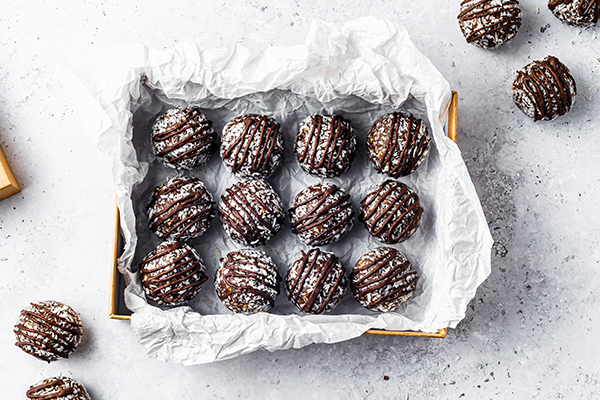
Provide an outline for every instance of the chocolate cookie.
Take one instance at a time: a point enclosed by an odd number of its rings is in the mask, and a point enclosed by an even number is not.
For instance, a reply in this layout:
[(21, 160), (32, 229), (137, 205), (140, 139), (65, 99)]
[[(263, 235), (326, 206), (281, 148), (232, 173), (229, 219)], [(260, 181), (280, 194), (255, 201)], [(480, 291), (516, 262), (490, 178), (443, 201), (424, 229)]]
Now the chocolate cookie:
[(468, 42), (485, 49), (494, 49), (510, 41), (518, 32), (521, 25), (522, 15), (518, 1), (514, 0), (464, 0), (461, 4), (460, 12), (458, 16), (458, 20), (461, 31)]
[(285, 213), (279, 197), (268, 183), (261, 180), (250, 180), (233, 184), (222, 196), (218, 209), (221, 222), (225, 231), (237, 242), (246, 246), (264, 245), (281, 229), (285, 220)]
[(90, 400), (90, 397), (85, 387), (80, 382), (68, 377), (51, 377), (43, 380), (30, 387), (30, 388), (26, 393), (27, 399), (58, 400)]
[(289, 210), (292, 232), (308, 245), (319, 246), (335, 242), (352, 229), (354, 222), (354, 214), (349, 195), (335, 184), (320, 183), (309, 187), (302, 191), (295, 197)]
[(512, 93), (513, 99), (518, 108), (535, 121), (542, 120), (551, 120), (568, 112), (571, 107), (577, 91), (575, 82), (568, 68), (555, 57), (549, 56), (542, 60), (533, 62), (518, 71), (512, 85)]
[(570, 25), (581, 27), (587, 27), (595, 25), (597, 23), (600, 16), (600, 0), (549, 0), (548, 7), (557, 18)]
[(265, 178), (271, 175), (277, 167), (283, 154), (284, 142), (280, 125), (272, 118), (262, 115), (249, 114), (244, 116), (238, 117), (229, 122), (223, 129), (221, 148), (221, 156), (227, 169), (237, 176), (243, 178)]
[(40, 301), (29, 306), (22, 310), (14, 329), (18, 347), (37, 358), (48, 362), (55, 361), (61, 358), (68, 358), (80, 343), (83, 333), (83, 329), (80, 317), (71, 307), (56, 301)]
[(393, 244), (405, 241), (413, 235), (420, 224), (423, 211), (416, 193), (410, 188), (401, 182), (391, 180), (387, 180), (368, 193), (361, 203), (361, 211), (359, 217), (359, 221), (363, 222), (371, 235), (381, 242), (389, 244)]
[(156, 119), (152, 127), (152, 134), (151, 141), (154, 154), (161, 159), (164, 165), (169, 167), (188, 170), (207, 163), (211, 156), (217, 149), (217, 137), (212, 125), (212, 121), (208, 120), (199, 110), (185, 107), (176, 107), (168, 110)]
[(356, 154), (356, 137), (351, 127), (350, 122), (339, 115), (314, 115), (306, 118), (301, 124), (294, 145), (294, 152), (302, 169), (310, 174), (322, 177), (337, 177), (349, 169)]
[(201, 181), (193, 177), (179, 176), (170, 179), (154, 191), (148, 204), (147, 209), (151, 231), (164, 240), (185, 241), (199, 236), (208, 228), (215, 213), (215, 204), (211, 195)]
[(178, 306), (189, 302), (200, 292), (202, 284), (208, 279), (204, 272), (205, 268), (202, 260), (196, 251), (187, 245), (180, 242), (167, 241), (160, 244), (146, 255), (140, 265), (143, 287), (148, 298), (161, 305)]
[(265, 253), (259, 250), (251, 249), (243, 249), (238, 251), (230, 252), (226, 257), (222, 259), (219, 267), (216, 272), (215, 285), (217, 295), (228, 309), (236, 313), (251, 314), (268, 311), (275, 304), (275, 300), (280, 291), (281, 278), (271, 258)]
[(408, 113), (400, 113), (396, 112), (381, 116), (369, 130), (367, 138), (367, 150), (372, 164), (378, 173), (383, 173), (393, 177), (405, 176), (415, 171), (422, 162), (429, 151), (429, 146), (431, 139), (428, 135), (427, 127), (421, 120)]
[(359, 259), (350, 275), (350, 286), (355, 298), (366, 308), (373, 311), (388, 312), (394, 310), (410, 298), (416, 286), (418, 277), (414, 268), (407, 258), (400, 252), (390, 247), (378, 247), (365, 254)]
[(312, 249), (307, 252), (302, 251), (302, 255), (289, 269), (285, 278), (285, 285), (289, 300), (301, 311), (312, 314), (320, 314), (331, 310), (340, 303), (346, 290), (347, 280), (344, 269), (338, 259), (334, 254), (316, 249)]

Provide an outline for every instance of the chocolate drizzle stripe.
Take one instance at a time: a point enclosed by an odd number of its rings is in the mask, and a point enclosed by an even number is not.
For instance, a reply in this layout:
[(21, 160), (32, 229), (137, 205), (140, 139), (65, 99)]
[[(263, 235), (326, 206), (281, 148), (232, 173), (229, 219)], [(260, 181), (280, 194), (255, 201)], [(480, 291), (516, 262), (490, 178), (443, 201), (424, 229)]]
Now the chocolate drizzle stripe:
[[(338, 161), (345, 150), (347, 141), (351, 138), (352, 132), (347, 121), (338, 115), (331, 116), (329, 125), (329, 134), (327, 137), (327, 141), (321, 153), (321, 157), (317, 160), (317, 153), (319, 149), (323, 127), (323, 117), (316, 114), (313, 118), (313, 122), (304, 147), (304, 151), (300, 153), (298, 149), (298, 142), (296, 142), (294, 151), (298, 153), (298, 162), (303, 163), (306, 159), (308, 155), (309, 160), (308, 164), (312, 169), (321, 168), (326, 164), (327, 169), (332, 169)], [(346, 170), (350, 161), (348, 157), (343, 164), (340, 170)], [(308, 153), (312, 147), (312, 152)]]
[[(584, 10), (585, 0), (578, 0), (577, 11), (580, 16), (585, 16), (593, 12), (593, 17), (592, 21), (594, 25), (597, 23), (600, 16), (600, 0), (590, 0), (585, 9)], [(558, 6), (562, 4), (566, 5), (571, 4), (574, 0), (551, 0), (548, 4), (549, 9), (552, 11)]]
[[(69, 395), (74, 394), (75, 390), (72, 386), (67, 387), (64, 381), (59, 378), (57, 378), (46, 383), (41, 384), (37, 386), (33, 386), (26, 392), (26, 396), (31, 399), (46, 400), (56, 399), (65, 396)], [(42, 394), (38, 394), (38, 392), (42, 392), (47, 389), (54, 389), (49, 393), (44, 395)], [(62, 385), (62, 389), (60, 388)]]
[[(278, 124), (273, 122), (265, 116), (254, 116), (247, 117), (245, 123), (243, 131), (223, 153), (224, 158), (229, 158), (234, 151), (232, 171), (237, 173), (246, 162), (250, 153), (250, 148), (255, 140), (256, 135), (258, 134), (258, 141), (253, 159), (252, 158), (250, 172), (256, 172), (267, 169), (268, 165), (274, 151), (279, 133), (279, 128)], [(245, 146), (241, 145), (245, 142)], [(240, 152), (242, 153), (240, 159)]]

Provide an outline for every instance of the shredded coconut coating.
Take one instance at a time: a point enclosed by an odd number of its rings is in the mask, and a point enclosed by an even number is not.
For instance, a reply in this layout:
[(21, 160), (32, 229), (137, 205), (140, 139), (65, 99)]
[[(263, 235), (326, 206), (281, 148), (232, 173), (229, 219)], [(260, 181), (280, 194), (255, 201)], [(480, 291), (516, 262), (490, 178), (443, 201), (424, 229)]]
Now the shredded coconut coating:
[(307, 252), (302, 251), (301, 256), (289, 269), (285, 278), (285, 285), (289, 300), (301, 311), (312, 314), (319, 314), (330, 311), (340, 303), (346, 291), (347, 281), (344, 269), (336, 256), (332, 253), (323, 251), (319, 249), (312, 249)]
[(548, 7), (559, 20), (573, 26), (582, 27), (590, 27), (596, 25), (597, 22), (600, 16), (600, 0), (549, 0)]
[(180, 176), (170, 179), (154, 191), (148, 204), (147, 209), (151, 231), (164, 240), (179, 241), (186, 241), (199, 236), (208, 229), (211, 221), (215, 214), (215, 204), (211, 195), (200, 180), (192, 177)]
[(355, 298), (365, 307), (373, 311), (386, 312), (393, 311), (409, 299), (415, 290), (418, 278), (416, 270), (402, 253), (390, 247), (378, 247), (363, 255), (356, 264), (350, 276), (351, 288)]
[(267, 311), (274, 306), (275, 300), (280, 291), (281, 278), (273, 261), (265, 252), (254, 249), (241, 249), (241, 250), (228, 253), (226, 257), (221, 259), (220, 265), (216, 272), (215, 279), (215, 288), (218, 296), (226, 307), (233, 312), (248, 315)]
[(577, 91), (575, 81), (568, 68), (555, 57), (549, 56), (542, 60), (534, 61), (518, 71), (512, 85), (512, 92), (513, 100), (520, 110), (535, 121), (542, 120), (552, 120), (568, 112), (572, 105)]
[(154, 154), (161, 159), (164, 165), (172, 168), (189, 170), (199, 165), (206, 164), (212, 155), (216, 152), (217, 146), (216, 142), (217, 137), (210, 120), (203, 114), (199, 110), (185, 107), (176, 107), (168, 110), (155, 121), (152, 128), (151, 144)]
[(277, 167), (283, 154), (284, 144), (283, 134), (280, 125), (272, 118), (261, 115), (250, 114), (232, 119), (223, 129), (220, 152), (225, 168), (240, 178), (252, 178), (263, 179), (269, 177)]
[(462, 32), (468, 42), (485, 49), (494, 49), (512, 40), (517, 34), (522, 22), (522, 14), (517, 0), (464, 0), (461, 4), (460, 13), (457, 18)]
[(416, 118), (409, 113), (392, 113), (381, 116), (371, 127), (367, 136), (367, 150), (373, 167), (379, 172), (395, 178), (408, 175), (415, 171), (422, 163), (429, 151), (430, 138), (426, 126), (421, 119)]
[(423, 211), (416, 193), (406, 185), (401, 182), (391, 180), (387, 180), (370, 191), (361, 202), (361, 212), (358, 219), (364, 223), (370, 234), (382, 243), (393, 244), (402, 242), (410, 238), (415, 232), (420, 224)]
[(202, 284), (208, 279), (204, 272), (205, 266), (201, 258), (193, 248), (181, 242), (167, 241), (160, 244), (146, 255), (140, 265), (143, 287), (148, 298), (161, 305), (172, 306), (177, 306), (188, 303), (200, 292)]
[(269, 184), (261, 180), (249, 180), (233, 184), (222, 196), (218, 208), (220, 220), (225, 231), (237, 242), (245, 246), (265, 245), (283, 226), (285, 219), (285, 214), (281, 200)]
[(68, 358), (80, 343), (83, 333), (83, 329), (80, 317), (71, 307), (56, 301), (41, 301), (34, 303), (22, 310), (14, 329), (16, 340), (16, 345), (26, 352), (42, 360), (49, 362), (55, 361), (61, 358)]
[(344, 190), (333, 184), (319, 183), (303, 190), (295, 197), (289, 210), (292, 232), (298, 235), (299, 239), (308, 245), (320, 246), (336, 242), (352, 229), (355, 216), (349, 196)]
[(30, 388), (26, 393), (27, 399), (50, 400), (91, 400), (91, 399), (85, 387), (79, 382), (71, 378), (62, 376), (60, 377), (54, 377), (45, 379), (30, 387)]

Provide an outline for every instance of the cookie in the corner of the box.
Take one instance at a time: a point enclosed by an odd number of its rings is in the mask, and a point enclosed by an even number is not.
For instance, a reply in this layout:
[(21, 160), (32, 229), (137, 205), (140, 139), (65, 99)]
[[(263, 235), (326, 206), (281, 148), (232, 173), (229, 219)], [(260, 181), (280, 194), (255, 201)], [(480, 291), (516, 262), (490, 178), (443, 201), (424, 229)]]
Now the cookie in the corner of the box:
[(218, 209), (219, 216), (222, 226), (232, 239), (245, 246), (265, 245), (282, 227), (285, 221), (285, 213), (280, 198), (269, 184), (261, 180), (252, 179), (236, 183), (227, 189), (221, 198)]
[(317, 176), (330, 178), (339, 176), (350, 168), (355, 157), (357, 148), (356, 137), (351, 126), (351, 121), (344, 118), (340, 115), (313, 115), (304, 119), (300, 126), (294, 145), (294, 152), (302, 169), (308, 173)]
[(402, 182), (391, 180), (386, 180), (369, 192), (361, 202), (361, 210), (358, 218), (365, 226), (371, 235), (382, 243), (393, 244), (402, 242), (410, 238), (415, 233), (421, 222), (423, 210), (420, 204), (418, 195), (409, 187)]
[(350, 275), (350, 283), (351, 289), (357, 301), (369, 310), (383, 312), (389, 312), (396, 309), (410, 298), (416, 288), (418, 276), (416, 271), (406, 256), (397, 250), (389, 247), (378, 247), (366, 253), (359, 259)]
[(14, 328), (16, 339), (16, 345), (26, 352), (41, 360), (49, 362), (55, 361), (61, 358), (67, 358), (77, 347), (81, 341), (83, 333), (83, 327), (79, 315), (68, 305), (55, 301), (40, 301), (32, 303), (21, 311), (17, 322)]
[(508, 42), (517, 34), (522, 22), (522, 14), (517, 0), (465, 0), (461, 2), (460, 12), (457, 18), (462, 32), (468, 43), (470, 43), (485, 49), (494, 49)]
[(267, 178), (273, 173), (279, 164), (283, 154), (284, 144), (283, 134), (279, 123), (272, 118), (264, 115), (248, 114), (234, 119), (224, 126), (222, 136), (220, 153), (224, 164), (227, 169), (240, 178)]
[(305, 252), (301, 251), (301, 257), (297, 259), (289, 269), (285, 278), (285, 287), (290, 301), (301, 311), (311, 314), (319, 314), (330, 311), (340, 303), (346, 291), (347, 281), (345, 271), (337, 256), (332, 253), (315, 248)]
[(349, 194), (334, 184), (319, 183), (305, 189), (296, 195), (289, 209), (292, 232), (298, 236), (301, 241), (308, 245), (321, 246), (337, 241), (352, 229), (355, 215), (352, 206)]
[(555, 16), (562, 21), (570, 25), (580, 27), (588, 27), (593, 26), (597, 23), (600, 16), (600, 0), (549, 0), (548, 7)]
[(199, 165), (206, 164), (210, 158), (217, 150), (217, 137), (210, 120), (202, 113), (198, 109), (185, 107), (177, 107), (168, 110), (157, 118), (152, 127), (151, 143), (154, 154), (162, 161), (164, 165), (172, 168), (189, 170)]
[(377, 119), (370, 129), (367, 136), (367, 149), (371, 163), (378, 173), (382, 173), (395, 178), (408, 175), (415, 171), (423, 161), (428, 153), (431, 140), (426, 126), (422, 120), (409, 113), (399, 112), (386, 114)]
[(31, 386), (26, 393), (27, 399), (60, 400), (91, 400), (91, 399), (84, 385), (78, 381), (69, 377), (61, 376), (45, 379)]
[(198, 178), (183, 176), (178, 176), (168, 180), (153, 191), (147, 207), (150, 229), (163, 240), (184, 241), (197, 237), (207, 230), (215, 213), (215, 203), (212, 196), (203, 183)]
[(140, 264), (140, 269), (143, 287), (147, 297), (158, 304), (168, 306), (178, 306), (188, 303), (200, 292), (202, 285), (209, 278), (204, 274), (205, 266), (197, 251), (184, 243), (173, 241), (164, 241), (146, 255)]
[(568, 68), (553, 56), (549, 56), (542, 60), (534, 61), (518, 71), (512, 85), (512, 96), (515, 103), (520, 110), (535, 121), (542, 120), (552, 120), (566, 113), (570, 110), (577, 91), (575, 81)]
[(215, 275), (215, 287), (218, 297), (227, 308), (235, 313), (248, 315), (267, 311), (274, 306), (276, 298), (280, 291), (281, 278), (273, 261), (265, 252), (255, 249), (242, 249), (228, 253), (226, 257), (221, 259)]

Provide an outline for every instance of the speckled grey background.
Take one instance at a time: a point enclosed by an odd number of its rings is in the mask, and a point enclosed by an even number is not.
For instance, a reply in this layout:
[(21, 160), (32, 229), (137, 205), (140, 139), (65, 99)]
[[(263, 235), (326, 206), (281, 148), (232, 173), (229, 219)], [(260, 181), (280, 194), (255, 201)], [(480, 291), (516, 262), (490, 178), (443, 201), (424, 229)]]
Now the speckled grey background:
[[(543, 0), (522, 0), (523, 26), (513, 42), (495, 51), (481, 50), (465, 43), (456, 22), (459, 0), (335, 1), (151, 1), (126, 4), (117, 1), (65, 3), (5, 0), (0, 15), (0, 143), (24, 191), (0, 203), (0, 369), (2, 398), (22, 398), (29, 385), (47, 376), (62, 373), (84, 381), (94, 399), (177, 398), (256, 399), (302, 398), (391, 399), (497, 398), (592, 399), (600, 397), (600, 347), (597, 342), (600, 273), (599, 218), (600, 55), (599, 28), (582, 29), (566, 26), (552, 16)], [(107, 320), (107, 313), (114, 195), (109, 163), (83, 132), (83, 125), (60, 85), (61, 61), (110, 45), (134, 42), (165, 49), (189, 39), (205, 46), (228, 46), (238, 42), (251, 48), (302, 43), (312, 19), (319, 18), (338, 24), (367, 14), (406, 25), (416, 45), (428, 56), (459, 93), (459, 145), (481, 199), (494, 239), (491, 277), (479, 288), (463, 322), (444, 339), (399, 338), (364, 336), (349, 342), (274, 353), (260, 352), (223, 362), (188, 368), (148, 359), (128, 328), (128, 322)], [(48, 365), (24, 354), (14, 346), (12, 327), (21, 307), (36, 299), (60, 299), (78, 310), (87, 328), (84, 341), (72, 358)], [(549, 54), (555, 55), (572, 70), (579, 90), (572, 112), (554, 121), (533, 123), (512, 104), (509, 88), (517, 68)]]

